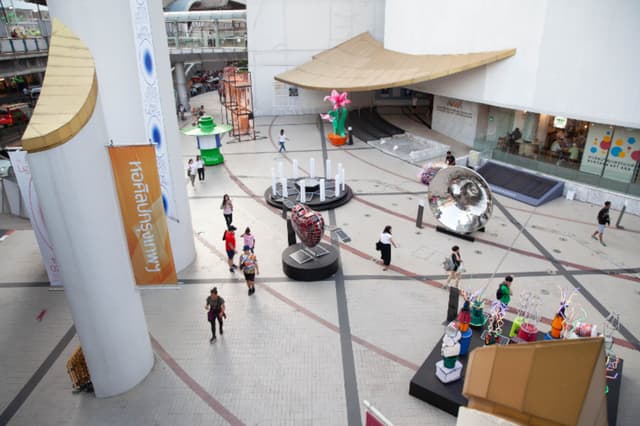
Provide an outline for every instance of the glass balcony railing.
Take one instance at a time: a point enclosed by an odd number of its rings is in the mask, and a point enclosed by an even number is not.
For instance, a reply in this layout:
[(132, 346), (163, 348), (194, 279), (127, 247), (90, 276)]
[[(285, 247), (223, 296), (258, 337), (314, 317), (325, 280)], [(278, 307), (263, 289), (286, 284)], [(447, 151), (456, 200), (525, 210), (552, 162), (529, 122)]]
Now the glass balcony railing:
[(175, 32), (168, 31), (167, 34), (169, 48), (191, 48), (234, 49), (246, 49), (247, 44), (246, 39), (246, 29), (222, 31), (215, 33), (211, 33), (207, 31)]
[(540, 154), (538, 155), (530, 155), (525, 149), (525, 152), (510, 150), (506, 147), (499, 144), (495, 141), (479, 140), (474, 145), (474, 149), (480, 151), (483, 158), (492, 159), (515, 166), (576, 182), (585, 184), (604, 189), (635, 196), (640, 196), (640, 174), (636, 170), (635, 180), (631, 182), (623, 182), (614, 180), (598, 175), (583, 172), (579, 170), (580, 166), (578, 162), (572, 161), (566, 158), (558, 158)]

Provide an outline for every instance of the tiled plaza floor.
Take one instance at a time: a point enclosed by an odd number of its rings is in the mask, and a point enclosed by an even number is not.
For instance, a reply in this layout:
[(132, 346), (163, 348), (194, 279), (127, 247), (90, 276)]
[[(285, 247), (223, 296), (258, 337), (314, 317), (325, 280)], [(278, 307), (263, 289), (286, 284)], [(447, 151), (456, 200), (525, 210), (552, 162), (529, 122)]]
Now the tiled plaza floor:
[[(142, 297), (156, 356), (155, 368), (139, 386), (120, 396), (99, 400), (89, 394), (72, 394), (64, 363), (78, 343), (63, 291), (50, 291), (32, 230), (14, 219), (0, 216), (0, 229), (15, 229), (0, 244), (0, 414), (13, 425), (196, 425), (200, 424), (323, 425), (356, 424), (364, 418), (361, 401), (369, 400), (397, 425), (454, 424), (456, 418), (408, 395), (409, 380), (441, 337), (449, 294), (440, 285), (444, 279), (441, 262), (453, 244), (460, 245), (467, 272), (462, 280), (464, 288), (477, 289), (489, 283), (485, 297), (492, 298), (499, 280), (507, 273), (515, 275), (513, 305), (517, 306), (524, 291), (532, 292), (541, 298), (540, 315), (549, 320), (559, 304), (559, 288), (581, 287), (576, 299), (592, 322), (601, 326), (608, 311), (620, 312), (624, 330), (617, 333), (616, 351), (625, 360), (618, 420), (620, 425), (638, 424), (640, 389), (640, 317), (636, 314), (640, 299), (640, 217), (624, 216), (624, 229), (607, 229), (607, 248), (590, 239), (599, 206), (558, 199), (536, 209), (500, 196), (487, 230), (473, 244), (434, 232), (435, 220), (426, 212), (422, 230), (414, 226), (418, 203), (426, 188), (415, 180), (418, 169), (359, 142), (347, 147), (324, 146), (316, 116), (258, 117), (257, 141), (224, 144), (225, 165), (206, 168), (206, 180), (189, 191), (197, 260), (179, 275), (184, 284), (179, 290), (143, 291)], [(282, 272), (281, 253), (287, 244), (285, 224), (278, 212), (266, 206), (263, 195), (271, 180), (271, 170), (281, 160), (288, 171), (294, 158), (304, 170), (312, 156), (321, 171), (323, 155), (345, 167), (347, 181), (356, 194), (352, 201), (331, 213), (323, 212), (329, 229), (339, 225), (353, 240), (340, 246), (341, 272), (322, 282), (301, 283), (288, 280)], [(234, 223), (240, 231), (249, 225), (256, 237), (256, 251), (260, 264), (256, 295), (248, 298), (243, 278), (228, 271), (220, 238), (225, 223), (218, 205), (226, 192), (234, 201)], [(216, 285), (227, 303), (228, 318), (224, 335), (211, 345), (203, 304), (211, 286)], [(393, 250), (393, 268), (385, 272), (371, 260), (379, 233), (389, 223), (399, 247)], [(195, 102), (220, 115), (217, 94), (199, 96)], [(277, 154), (277, 134), (282, 127), (289, 138), (286, 155)], [(184, 162), (197, 153), (193, 141), (182, 137)], [(526, 224), (527, 233), (522, 233), (514, 223)], [(35, 318), (45, 308), (42, 322)]]

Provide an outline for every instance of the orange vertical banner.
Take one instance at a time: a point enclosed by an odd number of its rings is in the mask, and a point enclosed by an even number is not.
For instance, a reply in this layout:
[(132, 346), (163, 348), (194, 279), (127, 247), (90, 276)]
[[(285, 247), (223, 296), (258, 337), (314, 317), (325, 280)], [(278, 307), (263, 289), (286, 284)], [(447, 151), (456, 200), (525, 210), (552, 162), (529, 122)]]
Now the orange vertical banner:
[(137, 285), (176, 284), (177, 279), (162, 197), (154, 145), (125, 146), (108, 147), (111, 160), (130, 257)]

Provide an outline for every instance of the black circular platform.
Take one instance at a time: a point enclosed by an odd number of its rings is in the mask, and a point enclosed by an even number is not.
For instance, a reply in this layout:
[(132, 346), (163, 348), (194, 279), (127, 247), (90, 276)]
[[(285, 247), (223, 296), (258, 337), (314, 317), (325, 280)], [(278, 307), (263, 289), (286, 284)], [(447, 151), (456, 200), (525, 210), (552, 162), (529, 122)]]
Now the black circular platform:
[[(329, 179), (325, 180), (326, 186), (326, 196), (325, 201), (320, 201), (319, 182), (320, 178), (313, 178), (303, 177), (305, 178), (287, 179), (287, 189), (288, 195), (286, 204), (294, 205), (298, 203), (304, 204), (314, 210), (319, 211), (327, 210), (339, 207), (350, 201), (353, 196), (352, 188), (345, 184), (345, 190), (341, 192), (339, 197), (334, 197), (335, 179)], [(265, 201), (270, 205), (282, 209), (284, 199), (280, 196), (273, 197), (271, 185), (264, 192)], [(304, 183), (307, 197), (307, 200), (301, 202), (299, 193), (301, 182)], [(279, 181), (276, 186), (278, 190), (282, 187)]]
[(318, 246), (328, 251), (329, 253), (320, 257), (316, 257), (304, 263), (300, 263), (290, 256), (295, 253), (304, 248), (303, 244), (299, 243), (290, 246), (285, 249), (282, 254), (282, 264), (285, 275), (292, 279), (299, 281), (319, 281), (331, 276), (338, 270), (339, 264), (339, 259), (338, 250), (330, 244), (319, 242)]

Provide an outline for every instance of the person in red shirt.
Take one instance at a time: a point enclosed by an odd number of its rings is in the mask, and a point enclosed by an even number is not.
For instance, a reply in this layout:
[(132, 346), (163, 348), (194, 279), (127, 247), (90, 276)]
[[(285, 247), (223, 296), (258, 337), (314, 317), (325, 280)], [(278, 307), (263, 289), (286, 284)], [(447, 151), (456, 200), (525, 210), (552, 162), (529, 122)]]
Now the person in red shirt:
[(229, 271), (233, 273), (237, 267), (233, 262), (234, 257), (236, 253), (236, 247), (235, 234), (236, 226), (230, 225), (227, 231), (225, 231), (223, 239), (225, 242), (225, 248), (228, 258)]

